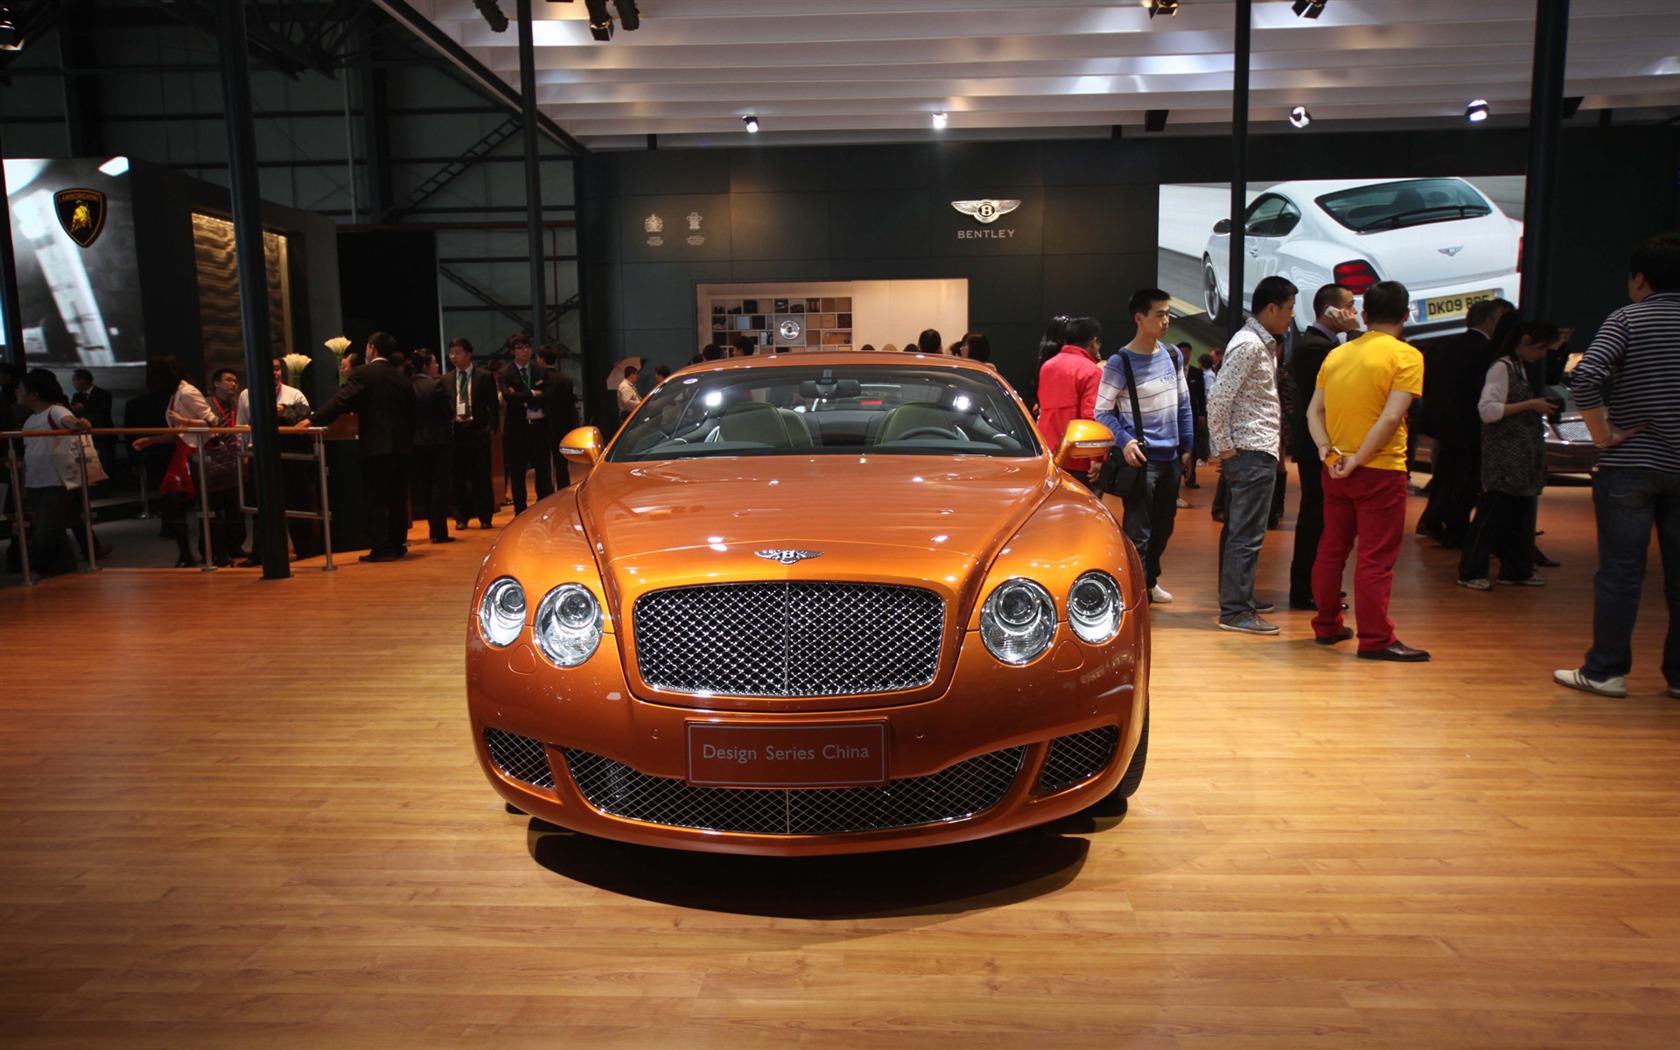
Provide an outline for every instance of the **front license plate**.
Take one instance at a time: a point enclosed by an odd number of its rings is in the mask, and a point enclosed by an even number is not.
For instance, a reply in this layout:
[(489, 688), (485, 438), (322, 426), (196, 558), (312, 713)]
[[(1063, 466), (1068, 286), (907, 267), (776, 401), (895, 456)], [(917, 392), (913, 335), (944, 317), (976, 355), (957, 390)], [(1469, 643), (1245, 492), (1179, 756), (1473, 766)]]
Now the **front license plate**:
[(1417, 323), (1429, 323), (1456, 320), (1464, 318), (1472, 305), (1495, 298), (1500, 294), (1496, 288), (1467, 293), (1433, 298), (1419, 301), (1416, 319)]
[(689, 783), (697, 785), (748, 787), (813, 787), (879, 785), (887, 783), (884, 722), (858, 724), (773, 727), (710, 723), (688, 723)]

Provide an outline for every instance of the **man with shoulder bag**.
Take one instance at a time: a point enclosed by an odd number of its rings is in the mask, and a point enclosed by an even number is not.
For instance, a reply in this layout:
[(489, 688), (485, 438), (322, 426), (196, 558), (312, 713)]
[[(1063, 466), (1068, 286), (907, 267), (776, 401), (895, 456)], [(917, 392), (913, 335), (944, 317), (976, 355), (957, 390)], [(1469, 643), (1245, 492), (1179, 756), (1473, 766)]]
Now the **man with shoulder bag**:
[[(1188, 386), (1174, 348), (1162, 341), (1171, 322), (1169, 293), (1156, 288), (1144, 288), (1133, 294), (1128, 307), (1138, 331), (1135, 337), (1107, 361), (1097, 396), (1096, 419), (1114, 431), (1115, 451), (1110, 454), (1098, 488), (1122, 498), (1122, 527), (1143, 557), (1149, 601), (1154, 604), (1169, 604), (1174, 596), (1160, 586), (1161, 560), (1173, 533), (1180, 481), (1194, 446), (1194, 418)], [(1077, 325), (1095, 320), (1084, 318), (1069, 323), (1067, 339), (1073, 343)]]

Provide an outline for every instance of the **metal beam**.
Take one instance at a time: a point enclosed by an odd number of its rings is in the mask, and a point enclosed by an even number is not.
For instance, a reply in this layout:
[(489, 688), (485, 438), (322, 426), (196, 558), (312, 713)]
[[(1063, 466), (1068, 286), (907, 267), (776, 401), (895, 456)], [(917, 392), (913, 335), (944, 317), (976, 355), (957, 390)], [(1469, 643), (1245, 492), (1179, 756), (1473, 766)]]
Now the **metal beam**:
[(1244, 253), (1246, 249), (1243, 216), (1246, 207), (1250, 69), (1251, 55), (1252, 0), (1237, 0), (1233, 65), (1232, 146), (1232, 175), (1230, 191), (1230, 225), (1228, 263), (1228, 336), (1233, 338), (1243, 324)]
[(1525, 195), (1520, 310), (1528, 318), (1545, 318), (1549, 310), (1552, 233), (1568, 32), (1569, 0), (1539, 0), (1537, 7), (1530, 110), (1530, 145)]
[(518, 32), (525, 184), (527, 199), (527, 215), (532, 313), (533, 319), (532, 340), (536, 346), (546, 342), (548, 322), (545, 300), (546, 268), (543, 243), (540, 162), (541, 143), (538, 134), (538, 107), (535, 82), (532, 0), (517, 0)]
[(513, 136), (522, 125), (517, 119), (509, 118), (456, 157), (448, 161), (418, 186), (401, 204), (384, 211), (382, 221), (387, 223), (413, 211), (467, 170), (486, 159), (489, 153)]
[[(377, 5), (394, 19), (451, 61), (489, 96), (502, 103), (511, 112), (522, 112), (522, 99), (495, 73), (486, 67), (461, 46), (403, 0), (373, 0)], [(588, 155), (589, 149), (545, 116), (539, 116), (538, 127), (553, 140), (575, 156)]]
[(92, 157), (104, 154), (101, 131), (103, 123), (96, 84), (89, 75), (69, 72), (93, 59), (92, 28), (98, 23), (91, 0), (63, 0), (68, 17), (60, 20), (57, 31), (61, 64), (65, 67), (61, 82), (63, 95), (64, 119), (69, 155), (73, 157)]
[[(378, 219), (386, 218), (393, 205), (392, 157), (386, 72), (369, 61), (357, 65), (354, 72), (361, 94), (362, 110), (363, 152), (367, 159), (368, 213)], [(372, 29), (363, 22), (359, 30), (361, 49), (369, 59), (383, 55), (383, 48)]]

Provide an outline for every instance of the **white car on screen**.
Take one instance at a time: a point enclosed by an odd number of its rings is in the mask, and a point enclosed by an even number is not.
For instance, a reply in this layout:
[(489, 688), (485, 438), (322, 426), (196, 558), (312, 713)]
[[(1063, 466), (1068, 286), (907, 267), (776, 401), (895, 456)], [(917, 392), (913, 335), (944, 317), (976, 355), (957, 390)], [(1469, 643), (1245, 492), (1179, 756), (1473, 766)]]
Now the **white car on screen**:
[[(1359, 307), (1364, 291), (1381, 280), (1397, 280), (1407, 287), (1413, 303), (1407, 329), (1419, 334), (1462, 327), (1471, 304), (1498, 297), (1517, 303), (1520, 282), (1521, 224), (1507, 217), (1490, 198), (1461, 178), (1440, 177), (1396, 180), (1310, 180), (1285, 182), (1265, 190), (1249, 205), (1243, 217), (1245, 258), (1241, 303), (1246, 307), (1259, 280), (1274, 273), (1286, 277), (1302, 291), (1297, 303), (1297, 327), (1311, 323), (1310, 297), (1320, 286), (1334, 281), (1353, 289)], [(1203, 257), (1203, 302), (1210, 317), (1220, 319), (1231, 299), (1229, 278), (1230, 220), (1219, 220), (1209, 237)]]

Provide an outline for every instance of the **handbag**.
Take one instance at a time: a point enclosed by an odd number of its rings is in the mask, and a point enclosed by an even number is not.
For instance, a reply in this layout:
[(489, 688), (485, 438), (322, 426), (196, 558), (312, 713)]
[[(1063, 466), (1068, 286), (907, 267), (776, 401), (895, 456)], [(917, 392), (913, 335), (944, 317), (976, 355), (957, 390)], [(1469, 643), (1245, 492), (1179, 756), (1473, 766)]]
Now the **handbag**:
[(192, 477), (191, 460), (193, 453), (192, 447), (177, 437), (173, 457), (159, 484), (160, 493), (167, 495), (176, 495), (191, 499), (197, 497), (197, 487)]
[[(1115, 448), (1106, 458), (1098, 479), (1098, 491), (1124, 499), (1129, 499), (1141, 493), (1145, 485), (1148, 467), (1136, 467), (1125, 462), (1123, 449)], [(1136, 439), (1143, 450), (1148, 449), (1143, 434), (1140, 405), (1136, 390), (1135, 376), (1126, 351), (1122, 349), (1118, 353), (1125, 373)]]
[[(74, 444), (60, 444), (58, 439), (52, 439), (55, 443), (55, 454), (61, 479), (67, 487), (77, 487), (85, 483), (90, 485), (108, 480), (108, 476), (102, 465), (90, 435), (85, 433), (73, 434)], [(58, 425), (49, 412), (48, 417), (49, 428), (56, 430), (69, 430)], [(78, 445), (85, 459), (79, 459), (77, 452)], [(85, 463), (85, 478), (82, 464)]]
[(203, 459), (204, 482), (211, 493), (223, 491), (236, 486), (242, 463), (236, 440), (228, 436), (208, 439), (199, 454)]

